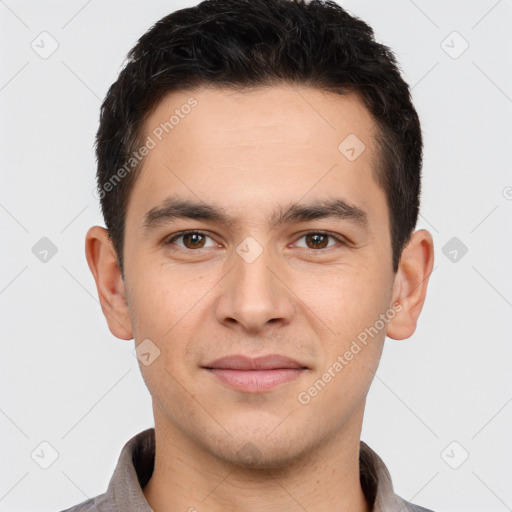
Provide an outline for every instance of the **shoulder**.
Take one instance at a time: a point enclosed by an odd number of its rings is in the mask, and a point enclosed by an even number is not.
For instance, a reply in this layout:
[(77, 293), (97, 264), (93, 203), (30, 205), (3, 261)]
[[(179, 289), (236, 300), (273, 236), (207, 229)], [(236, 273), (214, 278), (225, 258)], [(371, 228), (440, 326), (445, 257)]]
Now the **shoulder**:
[(101, 509), (101, 512), (113, 512), (113, 509), (109, 505), (106, 498), (106, 494), (102, 494), (94, 498), (90, 498), (78, 504), (59, 512), (97, 512)]
[(398, 509), (402, 512), (435, 512), (431, 510), (418, 505), (413, 504), (405, 500), (397, 495), (395, 495), (397, 503), (397, 504), (400, 508)]

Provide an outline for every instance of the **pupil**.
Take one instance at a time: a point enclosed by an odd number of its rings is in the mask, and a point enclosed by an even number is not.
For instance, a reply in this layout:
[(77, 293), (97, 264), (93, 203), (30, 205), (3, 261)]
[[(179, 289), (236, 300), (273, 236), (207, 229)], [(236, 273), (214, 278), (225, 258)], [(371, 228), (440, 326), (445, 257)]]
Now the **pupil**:
[(191, 243), (185, 245), (192, 245), (194, 249), (198, 246), (202, 246), (203, 239), (201, 234), (195, 233), (191, 233), (187, 235), (185, 235), (185, 239), (189, 241)]
[(321, 234), (314, 234), (312, 235), (308, 235), (309, 242), (310, 240), (315, 247), (316, 248), (325, 248), (327, 244), (326, 243), (327, 238), (325, 235)]

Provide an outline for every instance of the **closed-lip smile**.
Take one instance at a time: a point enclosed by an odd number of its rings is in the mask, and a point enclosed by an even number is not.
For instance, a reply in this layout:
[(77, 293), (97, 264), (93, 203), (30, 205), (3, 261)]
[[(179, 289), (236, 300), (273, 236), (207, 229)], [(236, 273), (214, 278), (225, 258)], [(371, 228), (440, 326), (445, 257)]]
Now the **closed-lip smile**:
[(273, 354), (255, 357), (240, 355), (226, 356), (211, 362), (202, 367), (229, 387), (243, 392), (254, 393), (268, 391), (277, 386), (295, 379), (306, 370), (307, 366), (285, 356)]

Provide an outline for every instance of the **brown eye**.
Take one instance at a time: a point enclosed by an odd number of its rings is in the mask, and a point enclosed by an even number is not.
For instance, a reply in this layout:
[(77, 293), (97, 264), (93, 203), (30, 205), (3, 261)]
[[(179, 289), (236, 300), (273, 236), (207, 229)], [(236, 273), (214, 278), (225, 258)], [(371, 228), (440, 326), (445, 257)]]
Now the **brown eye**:
[(216, 245), (211, 238), (207, 235), (201, 232), (195, 231), (191, 231), (187, 232), (183, 232), (176, 234), (167, 241), (167, 245), (175, 245), (183, 249), (189, 250), (193, 250), (205, 248), (212, 247)]
[(195, 249), (203, 247), (205, 242), (205, 236), (199, 233), (190, 233), (183, 235), (183, 242), (187, 249)]
[(345, 245), (343, 238), (340, 238), (332, 234), (326, 232), (318, 231), (312, 231), (301, 236), (296, 242), (296, 246), (303, 248), (303, 249), (320, 250), (326, 249), (336, 245)]
[(306, 241), (306, 245), (310, 248), (315, 249), (323, 249), (328, 246), (329, 236), (321, 233), (311, 233), (305, 236)]

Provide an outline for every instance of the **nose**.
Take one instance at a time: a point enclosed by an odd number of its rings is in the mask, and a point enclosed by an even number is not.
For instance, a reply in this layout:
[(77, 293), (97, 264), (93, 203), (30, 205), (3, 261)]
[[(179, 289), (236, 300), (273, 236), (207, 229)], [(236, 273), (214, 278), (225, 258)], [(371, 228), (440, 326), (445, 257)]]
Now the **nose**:
[(238, 254), (234, 254), (234, 262), (233, 266), (221, 283), (219, 289), (219, 295), (216, 305), (216, 316), (218, 321), (228, 327), (236, 327), (245, 334), (250, 333), (252, 334), (280, 327), (290, 323), (294, 315), (293, 295), (286, 283), (283, 272), (279, 272), (278, 265), (269, 252), (265, 250), (253, 261), (246, 259)]

